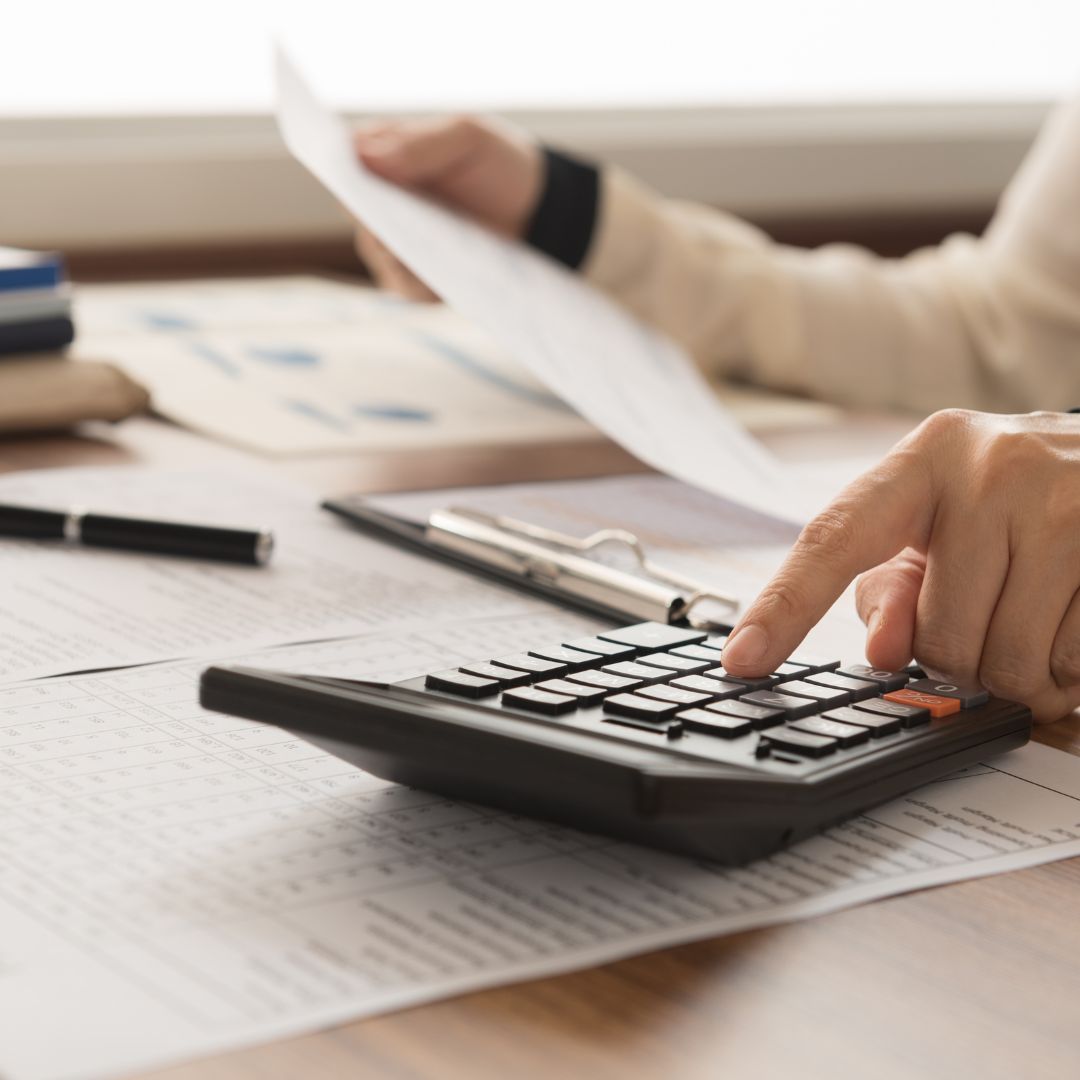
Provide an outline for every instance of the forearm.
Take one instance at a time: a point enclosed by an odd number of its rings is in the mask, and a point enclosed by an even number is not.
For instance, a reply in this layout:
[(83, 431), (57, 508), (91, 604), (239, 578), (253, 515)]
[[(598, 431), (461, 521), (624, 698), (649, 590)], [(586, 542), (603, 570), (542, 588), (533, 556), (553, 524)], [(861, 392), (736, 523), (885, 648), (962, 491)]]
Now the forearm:
[[(591, 281), (627, 307), (683, 344), (705, 370), (853, 404), (890, 405), (928, 411), (947, 405), (1006, 411), (1066, 407), (1080, 397), (1080, 108), (1072, 106), (1052, 125), (1009, 193), (985, 241), (962, 236), (900, 260), (883, 260), (862, 249), (837, 244), (809, 252), (774, 244), (761, 231), (728, 214), (660, 198), (617, 170), (605, 170), (594, 199), (583, 270)], [(563, 199), (581, 197), (580, 190), (563, 190)]]

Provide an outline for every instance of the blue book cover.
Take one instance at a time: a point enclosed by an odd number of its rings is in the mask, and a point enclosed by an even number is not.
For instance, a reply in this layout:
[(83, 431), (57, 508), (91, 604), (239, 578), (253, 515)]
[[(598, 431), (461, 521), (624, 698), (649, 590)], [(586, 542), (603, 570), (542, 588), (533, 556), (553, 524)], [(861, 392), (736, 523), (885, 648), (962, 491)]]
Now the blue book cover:
[(22, 353), (63, 348), (74, 340), (75, 332), (72, 320), (65, 316), (27, 322), (0, 324), (0, 354)]
[(33, 252), (14, 248), (0, 247), (0, 293), (16, 290), (56, 287), (62, 283), (65, 277), (64, 261), (61, 255), (55, 252)]

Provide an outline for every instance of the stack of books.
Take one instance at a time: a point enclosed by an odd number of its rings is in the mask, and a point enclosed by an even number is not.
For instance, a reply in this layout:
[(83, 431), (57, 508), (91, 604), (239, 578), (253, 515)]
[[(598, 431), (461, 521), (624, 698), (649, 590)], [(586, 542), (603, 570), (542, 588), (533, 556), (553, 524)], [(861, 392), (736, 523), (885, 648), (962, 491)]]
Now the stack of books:
[(63, 348), (72, 342), (74, 335), (71, 306), (71, 291), (67, 279), (63, 258), (58, 253), (42, 253), (0, 247), (0, 354), (22, 353)]

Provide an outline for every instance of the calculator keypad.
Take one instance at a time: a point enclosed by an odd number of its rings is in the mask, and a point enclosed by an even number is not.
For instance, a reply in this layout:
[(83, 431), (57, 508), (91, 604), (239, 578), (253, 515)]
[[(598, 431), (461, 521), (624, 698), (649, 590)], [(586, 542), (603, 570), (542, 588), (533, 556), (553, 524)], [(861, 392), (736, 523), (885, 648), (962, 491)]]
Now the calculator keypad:
[(643, 623), (573, 640), (542, 645), (519, 654), (482, 660), (426, 676), (426, 689), (455, 697), (498, 701), (512, 715), (529, 714), (615, 737), (656, 740), (679, 751), (713, 758), (744, 746), (747, 758), (792, 763), (869, 752), (893, 740), (910, 738), (963, 709), (980, 705), (987, 699), (982, 689), (910, 680), (909, 674), (799, 655), (780, 665), (772, 675), (757, 679), (735, 678), (721, 666), (724, 637), (658, 623)]

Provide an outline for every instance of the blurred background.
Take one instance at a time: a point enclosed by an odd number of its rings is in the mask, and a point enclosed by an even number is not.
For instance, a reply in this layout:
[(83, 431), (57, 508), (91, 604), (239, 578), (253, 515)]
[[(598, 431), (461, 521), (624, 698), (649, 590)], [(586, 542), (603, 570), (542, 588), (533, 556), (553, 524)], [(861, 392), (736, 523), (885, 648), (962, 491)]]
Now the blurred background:
[(676, 0), (631, 4), (600, 0), (546, 0), (545, 4), (415, 0), (360, 4), (317, 0), (189, 0), (180, 6), (118, 0), (21, 5), (0, 39), (0, 236), (6, 244), (65, 249), (76, 278), (214, 269), (356, 269), (348, 223), (330, 199), (288, 158), (271, 121), (270, 48), (275, 35), (288, 44), (323, 96), (352, 116), (482, 110), (507, 114), (556, 144), (625, 165), (662, 190), (729, 208), (764, 225), (778, 238), (805, 245), (847, 238), (890, 253), (908, 250), (957, 229), (980, 230), (1051, 102), (1075, 89), (1079, 79), (1080, 4), (1073, 0), (877, 0), (757, 0), (752, 4)]

